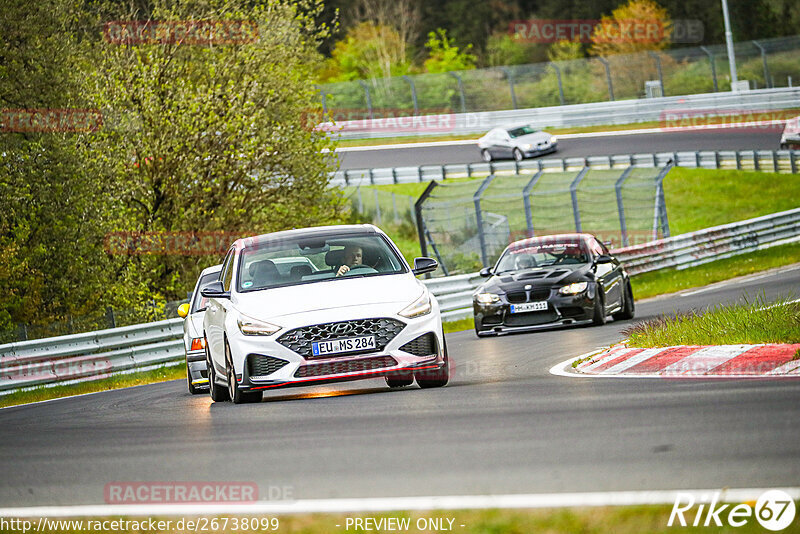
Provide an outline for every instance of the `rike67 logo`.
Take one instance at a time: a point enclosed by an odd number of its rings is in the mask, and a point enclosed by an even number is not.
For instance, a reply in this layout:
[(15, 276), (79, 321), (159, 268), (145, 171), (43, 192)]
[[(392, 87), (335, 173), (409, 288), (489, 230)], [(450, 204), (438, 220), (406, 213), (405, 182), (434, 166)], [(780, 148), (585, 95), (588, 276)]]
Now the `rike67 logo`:
[(720, 492), (714, 493), (710, 501), (706, 499), (696, 499), (691, 493), (678, 493), (668, 521), (667, 526), (720, 527), (727, 525), (734, 527), (742, 527), (754, 519), (764, 528), (771, 531), (780, 531), (791, 525), (795, 518), (796, 510), (794, 499), (788, 493), (777, 489), (767, 491), (760, 495), (754, 506), (749, 503), (733, 504), (720, 502)]

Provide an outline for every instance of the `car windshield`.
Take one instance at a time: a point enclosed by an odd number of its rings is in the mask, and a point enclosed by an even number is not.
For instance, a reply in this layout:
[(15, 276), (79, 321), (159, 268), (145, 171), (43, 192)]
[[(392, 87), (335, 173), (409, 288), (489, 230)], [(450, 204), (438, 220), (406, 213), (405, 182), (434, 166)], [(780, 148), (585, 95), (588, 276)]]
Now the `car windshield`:
[(537, 130), (530, 126), (523, 126), (521, 127), (515, 128), (508, 130), (508, 134), (509, 134), (511, 138), (514, 138), (530, 134), (537, 133)]
[(517, 246), (513, 246), (506, 250), (498, 262), (496, 270), (497, 273), (515, 271), (557, 265), (582, 264), (589, 261), (588, 249), (583, 241), (571, 241), (545, 242), (529, 241)]
[(241, 254), (237, 290), (243, 292), (324, 281), (330, 281), (356, 277), (376, 276), (408, 272), (403, 261), (382, 236), (374, 234), (364, 235), (349, 235), (316, 238), (308, 236), (262, 243), (244, 249)]
[(201, 290), (209, 284), (219, 278), (219, 272), (213, 272), (201, 276), (197, 289), (193, 296), (190, 313), (194, 313), (205, 310), (207, 304), (208, 298), (201, 296)]

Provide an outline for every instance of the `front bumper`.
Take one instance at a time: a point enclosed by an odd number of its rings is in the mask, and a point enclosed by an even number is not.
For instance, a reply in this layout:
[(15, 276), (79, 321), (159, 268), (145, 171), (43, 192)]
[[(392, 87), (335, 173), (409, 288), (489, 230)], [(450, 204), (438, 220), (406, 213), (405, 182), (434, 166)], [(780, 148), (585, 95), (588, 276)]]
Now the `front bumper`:
[[(340, 382), (427, 371), (432, 372), (445, 366), (444, 342), (438, 304), (434, 304), (431, 313), (411, 320), (394, 314), (375, 313), (365, 316), (337, 317), (333, 320), (321, 312), (316, 319), (307, 320), (300, 324), (293, 324), (270, 336), (247, 336), (237, 332), (228, 338), (239, 390), (254, 391)], [(389, 341), (383, 349), (354, 355), (339, 355), (328, 357), (306, 357), (276, 341), (286, 332), (311, 325), (374, 318), (379, 317), (400, 321), (405, 324), (396, 336)], [(418, 356), (400, 349), (406, 344), (428, 334), (434, 336), (431, 353)], [(250, 358), (268, 357), (271, 366), (274, 361), (277, 369), (259, 372), (250, 376), (253, 368)], [(391, 309), (396, 311), (397, 305), (392, 305)], [(220, 375), (224, 370), (217, 370)]]
[(792, 133), (793, 134), (783, 134), (781, 138), (780, 144), (783, 145), (800, 146), (800, 134), (796, 134)]
[(529, 150), (522, 151), (526, 157), (532, 157), (544, 155), (556, 152), (557, 148), (557, 143), (554, 143), (546, 147), (541, 148), (535, 147)]
[(483, 304), (473, 301), (473, 307), (475, 327), (477, 335), (496, 335), (506, 333), (547, 329), (556, 327), (573, 326), (592, 323), (594, 311), (594, 289), (591, 285), (586, 291), (577, 295), (562, 295), (558, 293), (557, 288), (552, 288), (550, 295), (546, 300), (549, 308), (545, 311), (536, 311), (511, 314), (511, 304), (505, 294), (500, 294), (500, 301), (492, 304)]

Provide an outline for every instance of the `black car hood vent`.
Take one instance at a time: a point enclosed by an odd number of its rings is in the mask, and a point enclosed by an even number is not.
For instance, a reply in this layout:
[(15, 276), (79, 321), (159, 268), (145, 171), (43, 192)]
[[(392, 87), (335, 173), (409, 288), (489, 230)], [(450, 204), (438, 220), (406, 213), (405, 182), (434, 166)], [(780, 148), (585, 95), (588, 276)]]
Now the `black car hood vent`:
[(552, 278), (561, 277), (570, 272), (571, 271), (561, 270), (554, 270), (547, 274), (547, 278)]
[(517, 280), (530, 279), (536, 279), (544, 277), (547, 273), (547, 271), (534, 271), (530, 272), (524, 272), (519, 274), (516, 278)]

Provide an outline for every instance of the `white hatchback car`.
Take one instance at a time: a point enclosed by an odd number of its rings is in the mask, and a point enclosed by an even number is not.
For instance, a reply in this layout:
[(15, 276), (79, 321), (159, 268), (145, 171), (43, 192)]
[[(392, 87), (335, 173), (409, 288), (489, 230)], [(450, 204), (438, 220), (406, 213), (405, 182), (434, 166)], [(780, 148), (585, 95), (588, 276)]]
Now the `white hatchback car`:
[(258, 402), (266, 389), (384, 377), (390, 387), (407, 386), (416, 380), (420, 387), (443, 387), (449, 380), (449, 365), (438, 302), (415, 276), (435, 270), (439, 266), (432, 258), (417, 258), (412, 270), (389, 237), (373, 225), (351, 225), (292, 230), (237, 240), (226, 253), (219, 279), (201, 291), (209, 300), (204, 319), (205, 350), (209, 375), (211, 397), (215, 401)]

